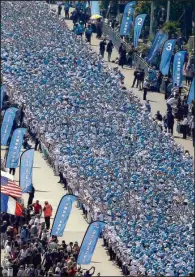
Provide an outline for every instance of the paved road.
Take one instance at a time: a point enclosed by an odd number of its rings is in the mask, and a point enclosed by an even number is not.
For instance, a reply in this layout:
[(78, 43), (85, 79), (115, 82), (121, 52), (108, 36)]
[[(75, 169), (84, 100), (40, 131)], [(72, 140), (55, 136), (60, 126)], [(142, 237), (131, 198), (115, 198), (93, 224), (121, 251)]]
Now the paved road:
[[(162, 115), (166, 115), (166, 102), (164, 98), (164, 94), (152, 92), (148, 92), (147, 98), (150, 102), (151, 106), (151, 111), (152, 115), (155, 115), (158, 110), (160, 111)], [(177, 143), (181, 145), (185, 149), (183, 150), (188, 150), (193, 157), (194, 157), (194, 150), (191, 138), (186, 139), (186, 140), (182, 139), (182, 135), (177, 133), (176, 128), (177, 124), (175, 121), (174, 128), (174, 136)], [(120, 66), (120, 69), (122, 73), (125, 77), (125, 82), (124, 80), (125, 85), (127, 88), (131, 88), (133, 81), (134, 76), (133, 75), (134, 70), (132, 69), (126, 68), (122, 69)], [(92, 48), (98, 52), (99, 54), (99, 46), (100, 40), (96, 38), (96, 34), (93, 34), (91, 40)], [(143, 92), (139, 91), (137, 90), (139, 89), (134, 88), (133, 90), (141, 100), (142, 103), (144, 103), (143, 98)], [(112, 54), (112, 56), (111, 61), (117, 59), (115, 58), (119, 56), (116, 48), (114, 48)], [(116, 67), (116, 64), (115, 64), (108, 62), (107, 56), (107, 52), (105, 52), (105, 54), (104, 61), (111, 67)], [(66, 20), (67, 26), (71, 29), (73, 29), (73, 25), (72, 20)], [(57, 12), (57, 5), (51, 5), (53, 10), (54, 8)], [(64, 10), (62, 10), (62, 18), (64, 18)], [(73, 10), (72, 8), (71, 11)]]
[[(63, 195), (67, 193), (58, 182), (59, 178), (55, 176), (51, 167), (47, 163), (44, 159), (42, 154), (36, 151), (35, 152), (33, 172), (33, 183), (35, 187), (35, 196), (34, 201), (39, 200), (41, 205), (44, 205), (44, 201), (48, 201), (52, 206), (54, 211), (52, 218), (52, 223), (60, 200)], [(81, 210), (77, 208), (75, 203), (73, 207), (72, 211), (63, 236), (60, 240), (64, 240), (68, 243), (78, 241), (79, 245), (81, 243), (88, 225), (83, 216)], [(92, 258), (92, 263), (88, 266), (82, 266), (82, 268), (87, 269), (93, 266), (96, 268), (95, 276), (99, 271), (101, 274), (101, 276), (122, 276), (120, 269), (115, 266), (110, 260), (109, 262), (109, 257), (106, 252), (102, 245), (104, 240), (100, 239), (99, 240), (96, 247), (95, 252)], [(26, 207), (28, 199), (28, 194), (24, 194), (24, 202)], [(19, 169), (16, 170), (16, 181), (20, 180), (19, 179)], [(1, 150), (2, 158), (5, 151)]]

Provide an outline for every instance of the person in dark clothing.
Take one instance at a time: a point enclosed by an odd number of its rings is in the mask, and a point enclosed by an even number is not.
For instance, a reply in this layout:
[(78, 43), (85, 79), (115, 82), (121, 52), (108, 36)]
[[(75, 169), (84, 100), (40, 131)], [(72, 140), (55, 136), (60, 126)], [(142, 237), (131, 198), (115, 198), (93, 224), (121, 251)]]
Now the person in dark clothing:
[(99, 45), (100, 49), (100, 53), (102, 57), (103, 59), (104, 57), (104, 55), (106, 43), (106, 39), (103, 39), (105, 40), (101, 41)]
[(161, 72), (162, 71), (159, 71), (157, 77), (157, 88), (159, 93), (160, 91), (160, 87), (162, 83), (162, 80), (163, 76)]
[(126, 63), (127, 62), (126, 57), (126, 50), (125, 46), (121, 43), (121, 45), (119, 49), (119, 56), (120, 54), (119, 61), (119, 65), (121, 65), (122, 69), (123, 67)]
[(128, 64), (130, 68), (132, 68), (133, 56), (133, 50), (130, 50), (127, 55), (127, 64)]
[(32, 189), (30, 193), (29, 192), (28, 206), (32, 204), (34, 197), (35, 189), (33, 185), (32, 184)]
[(112, 51), (114, 46), (112, 42), (112, 41), (111, 39), (107, 45), (107, 49), (106, 50), (108, 54), (108, 62), (110, 62)]
[(24, 109), (24, 105), (23, 105), (21, 110), (20, 117), (20, 126), (22, 126), (25, 114)]
[(62, 15), (61, 14), (62, 9), (62, 5), (61, 2), (58, 6), (58, 16)]
[(10, 168), (9, 173), (13, 175), (15, 175), (15, 170), (17, 169), (13, 168)]
[(35, 141), (35, 151), (39, 150), (38, 149), (38, 145), (40, 150), (40, 142), (38, 138), (36, 138)]
[(89, 42), (91, 45), (91, 41), (92, 31), (91, 25), (88, 25), (85, 31), (85, 34), (87, 42)]
[(173, 136), (173, 131), (174, 121), (174, 117), (171, 112), (168, 112), (167, 117), (167, 124), (168, 132), (172, 134)]
[(139, 71), (137, 67), (134, 72), (134, 78), (133, 82), (132, 87), (133, 88), (137, 80), (137, 84), (136, 87), (138, 87), (138, 75)]
[(143, 90), (143, 86), (145, 75), (144, 69), (142, 69), (138, 75), (137, 78), (138, 76), (138, 83), (139, 91), (142, 91)]
[(157, 111), (156, 116), (155, 114), (155, 119), (159, 121), (162, 121), (163, 119), (162, 114), (161, 116), (160, 111)]

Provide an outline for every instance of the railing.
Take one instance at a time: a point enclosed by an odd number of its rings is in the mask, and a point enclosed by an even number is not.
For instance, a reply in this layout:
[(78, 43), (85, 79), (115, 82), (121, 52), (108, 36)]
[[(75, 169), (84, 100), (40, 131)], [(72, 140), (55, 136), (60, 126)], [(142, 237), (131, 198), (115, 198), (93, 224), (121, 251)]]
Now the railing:
[[(103, 33), (111, 39), (116, 49), (119, 50), (119, 48), (122, 42), (126, 47), (127, 51), (128, 51), (131, 49), (129, 44), (124, 41), (123, 40), (120, 36), (117, 30), (116, 32), (113, 28), (109, 27), (103, 20)], [(152, 69), (145, 60), (141, 58), (138, 54), (134, 53), (133, 58), (133, 63), (136, 67), (140, 67), (140, 68), (144, 69), (146, 75), (148, 75), (148, 70), (151, 69)]]

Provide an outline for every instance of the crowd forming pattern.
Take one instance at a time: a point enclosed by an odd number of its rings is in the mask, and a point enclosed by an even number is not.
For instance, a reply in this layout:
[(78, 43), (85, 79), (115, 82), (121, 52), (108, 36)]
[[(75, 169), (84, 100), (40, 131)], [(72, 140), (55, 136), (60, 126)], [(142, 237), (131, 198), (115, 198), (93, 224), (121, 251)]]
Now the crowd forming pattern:
[(43, 143), (50, 143), (50, 154), (54, 160), (57, 159), (73, 190), (83, 201), (93, 214), (100, 215), (108, 224), (105, 229), (105, 234), (109, 239), (117, 253), (126, 261), (133, 260), (151, 275), (158, 273), (168, 275), (175, 270), (182, 276), (194, 271), (194, 199), (193, 166), (192, 158), (184, 154), (183, 149), (175, 143), (171, 136), (162, 132), (151, 116), (143, 107), (132, 91), (121, 89), (118, 84), (120, 77), (119, 73), (105, 65), (100, 57), (84, 42), (78, 38), (68, 29), (63, 20), (59, 20), (56, 15), (50, 13), (46, 4), (36, 1), (2, 1), (2, 74), (9, 84), (15, 101), (26, 104), (26, 112), (28, 123), (32, 128), (37, 129)]

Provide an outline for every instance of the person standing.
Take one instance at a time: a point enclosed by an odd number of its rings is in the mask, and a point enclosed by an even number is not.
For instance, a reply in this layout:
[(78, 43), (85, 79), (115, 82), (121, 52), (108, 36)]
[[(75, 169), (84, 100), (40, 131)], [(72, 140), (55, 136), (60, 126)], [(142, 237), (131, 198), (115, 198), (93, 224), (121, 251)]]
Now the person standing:
[(124, 46), (121, 42), (121, 45), (119, 49), (119, 54), (120, 56), (119, 61), (119, 65), (121, 65), (122, 69), (123, 67), (126, 63), (127, 62), (126, 55), (126, 49), (125, 44)]
[(100, 47), (99, 50), (100, 48), (100, 53), (103, 59), (104, 57), (104, 55), (106, 43), (106, 39), (104, 39), (104, 40), (100, 42), (99, 47)]
[(37, 200), (36, 203), (33, 204), (28, 207), (32, 206), (34, 210), (35, 215), (41, 215), (42, 213), (42, 207), (39, 203), (39, 200)]
[(186, 139), (187, 138), (188, 128), (188, 121), (187, 117), (184, 117), (182, 125), (183, 125), (183, 139)]
[(142, 91), (143, 90), (143, 86), (145, 75), (144, 69), (142, 69), (139, 76), (138, 77), (138, 81), (139, 91)]
[(69, 19), (69, 10), (70, 6), (69, 2), (65, 2), (64, 6), (65, 18), (65, 19)]
[(173, 117), (172, 112), (168, 112), (167, 117), (167, 124), (168, 132), (172, 134), (173, 136), (173, 132), (174, 120), (174, 115)]
[(85, 31), (85, 33), (86, 41), (90, 43), (91, 45), (91, 41), (92, 31), (91, 25), (88, 25)]
[(60, 2), (62, 1), (58, 2), (58, 16), (61, 16), (62, 6), (62, 2)]
[(35, 189), (33, 185), (32, 186), (31, 192), (29, 192), (28, 207), (30, 204), (31, 206), (34, 198)]
[(112, 40), (110, 40), (107, 45), (107, 49), (106, 50), (108, 54), (108, 62), (110, 62), (112, 51), (112, 50), (114, 46), (112, 42)]
[(50, 219), (52, 215), (52, 209), (53, 211), (52, 206), (47, 202), (49, 201), (45, 201), (45, 205), (43, 209), (45, 221), (46, 227), (48, 231), (50, 228)]
[(144, 82), (143, 87), (144, 91), (143, 96), (143, 100), (148, 100), (146, 98), (150, 83), (149, 82), (148, 77)]
[(138, 77), (137, 79), (139, 71), (137, 67), (134, 72), (134, 78), (133, 82), (132, 87), (133, 88), (137, 80), (137, 83), (136, 88), (138, 88)]

